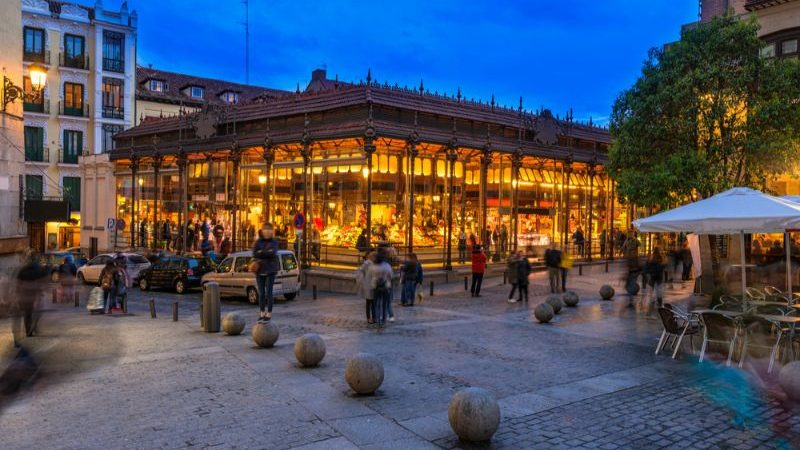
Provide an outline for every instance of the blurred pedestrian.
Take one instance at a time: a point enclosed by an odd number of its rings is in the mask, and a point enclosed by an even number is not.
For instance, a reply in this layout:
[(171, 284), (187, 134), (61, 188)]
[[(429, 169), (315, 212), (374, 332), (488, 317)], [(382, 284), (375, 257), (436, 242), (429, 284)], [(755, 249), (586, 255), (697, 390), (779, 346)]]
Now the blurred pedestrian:
[(653, 294), (655, 298), (656, 307), (660, 307), (663, 306), (664, 282), (665, 263), (664, 258), (659, 248), (655, 247), (649, 260), (644, 270), (648, 273), (649, 284), (653, 290)]
[(566, 292), (567, 276), (569, 271), (573, 266), (573, 260), (571, 256), (566, 252), (561, 252), (560, 264), (559, 268), (560, 270), (559, 272), (561, 284), (561, 292)]
[(48, 274), (46, 269), (41, 263), (39, 253), (32, 253), (17, 273), (17, 286), (18, 290), (14, 315), (14, 324), (13, 328), (15, 345), (19, 346), (23, 336), (32, 337), (36, 332), (39, 316), (38, 310), (42, 294), (46, 285)]
[(102, 270), (99, 278), (100, 282), (100, 286), (103, 291), (104, 303), (104, 312), (110, 315), (116, 303), (116, 298), (121, 281), (122, 282), (118, 268), (113, 260), (109, 260)]
[(507, 301), (510, 303), (516, 303), (516, 300), (514, 299), (514, 295), (518, 287), (517, 278), (517, 264), (519, 261), (519, 253), (512, 252), (508, 258), (506, 271), (508, 279), (512, 286)]
[(58, 279), (61, 291), (61, 295), (62, 301), (68, 301), (72, 299), (74, 295), (74, 287), (76, 283), (77, 267), (74, 262), (72, 254), (67, 254), (58, 268)]
[(362, 264), (356, 272), (357, 285), (359, 294), (361, 298), (365, 299), (366, 304), (365, 307), (367, 322), (369, 324), (374, 324), (376, 320), (376, 310), (372, 285), (372, 279), (371, 268), (374, 263), (375, 256), (375, 252), (369, 252), (364, 258), (364, 260)]
[(278, 249), (278, 241), (273, 237), (274, 231), (272, 224), (266, 222), (259, 234), (259, 238), (254, 244), (253, 249), (254, 265), (251, 269), (256, 275), (257, 287), (259, 298), (259, 304), (260, 312), (259, 321), (268, 321), (271, 319), (274, 300), (273, 291), (275, 279), (277, 273), (279, 269), (279, 263), (277, 255)]
[(387, 256), (384, 248), (379, 248), (376, 254), (374, 263), (369, 269), (370, 272), (371, 286), (375, 303), (375, 309), (377, 318), (376, 321), (379, 326), (384, 326), (388, 315), (391, 322), (393, 318), (389, 310), (390, 309), (392, 293), (392, 283), (393, 271), (387, 260)]
[(467, 236), (463, 227), (461, 229), (458, 236), (458, 258), (459, 264), (464, 264), (466, 260), (467, 250)]
[(689, 248), (688, 242), (684, 242), (683, 247), (679, 253), (681, 261), (682, 267), (682, 281), (687, 281), (691, 279), (691, 274), (693, 263), (692, 253)]
[(519, 301), (527, 303), (528, 301), (528, 296), (529, 276), (531, 272), (531, 264), (521, 251), (517, 251), (517, 257), (516, 272), (518, 291), (519, 289)]
[(471, 295), (473, 297), (480, 297), (480, 291), (484, 274), (485, 273), (487, 257), (480, 245), (476, 245), (473, 250), (472, 254), (471, 265), (472, 272)]
[(560, 282), (561, 266), (562, 252), (555, 248), (555, 244), (551, 244), (551, 247), (546, 250), (544, 257), (548, 273), (548, 277), (551, 291), (551, 293), (555, 293), (559, 292)]
[(402, 287), (401, 296), (401, 306), (414, 306), (415, 294), (418, 285), (420, 285), (423, 281), (423, 273), (421, 265), (415, 253), (410, 253), (407, 259), (403, 264), (401, 268), (401, 275), (402, 279), (401, 283)]
[(584, 253), (585, 238), (582, 230), (579, 225), (576, 230), (572, 236), (573, 243), (575, 246), (576, 252), (579, 257), (583, 257)]

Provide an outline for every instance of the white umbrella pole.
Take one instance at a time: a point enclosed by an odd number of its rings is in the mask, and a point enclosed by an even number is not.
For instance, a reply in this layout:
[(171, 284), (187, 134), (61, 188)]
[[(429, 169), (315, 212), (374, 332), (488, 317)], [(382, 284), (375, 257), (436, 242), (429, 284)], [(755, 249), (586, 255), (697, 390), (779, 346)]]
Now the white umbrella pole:
[(741, 231), (740, 238), (741, 267), (741, 278), (742, 296), (743, 300), (745, 299), (746, 281), (746, 268), (745, 264), (746, 260), (745, 253), (745, 245), (744, 238), (745, 240), (745, 235), (744, 231)]
[(792, 287), (792, 283), (791, 254), (791, 243), (790, 236), (789, 232), (785, 232), (785, 241), (784, 248), (785, 246), (786, 264), (786, 279), (787, 293), (791, 299)]

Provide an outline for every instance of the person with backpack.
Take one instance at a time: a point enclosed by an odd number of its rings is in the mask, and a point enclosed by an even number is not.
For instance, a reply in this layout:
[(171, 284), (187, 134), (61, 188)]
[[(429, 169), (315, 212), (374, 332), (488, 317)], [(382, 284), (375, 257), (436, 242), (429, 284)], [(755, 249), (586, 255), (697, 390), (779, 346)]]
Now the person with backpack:
[(376, 312), (373, 289), (372, 288), (371, 268), (374, 263), (375, 257), (375, 252), (371, 252), (366, 255), (362, 264), (356, 272), (356, 276), (358, 291), (360, 296), (365, 299), (366, 303), (365, 307), (367, 323), (373, 325), (376, 321)]
[(401, 268), (402, 285), (401, 298), (401, 306), (414, 306), (415, 294), (418, 285), (420, 285), (423, 281), (423, 274), (421, 265), (415, 253), (410, 253), (407, 260), (403, 264)]
[(555, 248), (555, 244), (552, 244), (545, 252), (544, 258), (548, 273), (548, 277), (551, 291), (551, 293), (555, 293), (559, 292), (560, 282), (561, 266), (562, 252)]
[(485, 272), (487, 259), (486, 255), (480, 245), (476, 245), (473, 249), (471, 262), (472, 268), (471, 297), (481, 297), (480, 292), (483, 277)]
[(109, 260), (101, 271), (100, 278), (100, 286), (103, 291), (104, 305), (104, 310), (106, 314), (112, 314), (112, 311), (116, 304), (116, 299), (121, 281), (121, 279), (119, 271), (113, 260)]
[(279, 269), (279, 263), (277, 254), (278, 250), (278, 242), (273, 236), (274, 230), (272, 224), (266, 223), (259, 233), (259, 237), (254, 244), (252, 253), (254, 258), (252, 270), (256, 275), (257, 287), (258, 292), (260, 313), (259, 318), (260, 323), (271, 319), (274, 300), (273, 291), (275, 279), (277, 273)]
[(519, 301), (527, 303), (529, 295), (528, 289), (529, 283), (529, 276), (532, 270), (528, 258), (524, 256), (522, 252), (518, 250), (517, 254), (516, 275), (519, 294)]
[(384, 249), (380, 248), (375, 257), (375, 262), (369, 269), (369, 276), (374, 300), (378, 326), (383, 327), (390, 313), (389, 309), (392, 295), (392, 283), (393, 271), (387, 260), (387, 256)]
[(516, 300), (514, 299), (514, 295), (518, 287), (517, 284), (517, 264), (519, 261), (519, 253), (511, 252), (511, 253), (508, 259), (506, 273), (507, 271), (507, 278), (512, 286), (511, 290), (508, 296), (508, 303), (516, 303)]

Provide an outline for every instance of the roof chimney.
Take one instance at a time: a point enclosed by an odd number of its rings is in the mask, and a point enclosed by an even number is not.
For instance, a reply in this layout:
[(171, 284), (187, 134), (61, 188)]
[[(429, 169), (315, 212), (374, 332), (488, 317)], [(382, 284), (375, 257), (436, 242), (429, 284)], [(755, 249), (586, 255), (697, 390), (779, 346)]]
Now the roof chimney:
[(312, 71), (312, 81), (322, 81), (326, 79), (326, 69), (319, 68)]

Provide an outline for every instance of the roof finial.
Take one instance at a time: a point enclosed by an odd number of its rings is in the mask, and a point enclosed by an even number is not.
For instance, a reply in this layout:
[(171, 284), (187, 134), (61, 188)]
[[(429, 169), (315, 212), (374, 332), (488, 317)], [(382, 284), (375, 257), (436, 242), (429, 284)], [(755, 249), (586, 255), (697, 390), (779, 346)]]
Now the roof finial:
[(495, 96), (496, 95), (492, 94), (491, 99), (490, 105), (491, 103), (491, 109), (494, 110), (495, 108), (495, 104), (496, 104), (495, 100)]
[(520, 115), (523, 109), (523, 98), (521, 95), (519, 98), (519, 109)]
[(370, 85), (372, 78), (371, 72), (371, 68), (368, 68), (368, 71), (366, 79), (367, 85)]
[(457, 100), (459, 103), (461, 102), (462, 94), (460, 86), (459, 86), (457, 90)]
[(299, 82), (297, 82), (296, 89), (296, 94), (300, 94), (300, 89)]
[(421, 95), (424, 94), (424, 86), (422, 78), (420, 81), (419, 90), (419, 91)]

